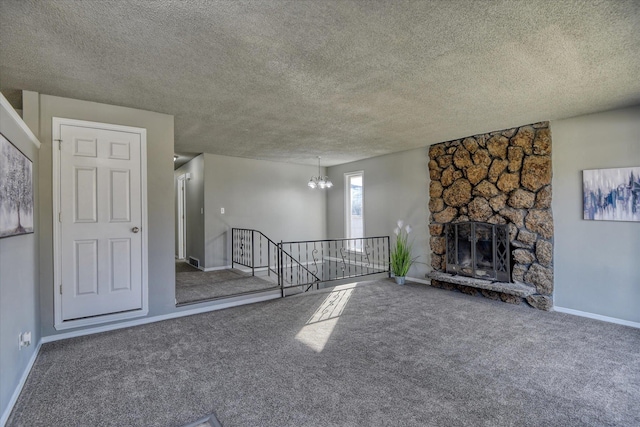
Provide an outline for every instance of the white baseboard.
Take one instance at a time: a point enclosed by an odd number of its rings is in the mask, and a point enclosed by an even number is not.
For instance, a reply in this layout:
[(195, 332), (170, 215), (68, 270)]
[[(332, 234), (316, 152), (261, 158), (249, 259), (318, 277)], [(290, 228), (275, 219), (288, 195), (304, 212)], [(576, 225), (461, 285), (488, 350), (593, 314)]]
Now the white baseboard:
[(228, 266), (212, 267), (206, 268), (202, 267), (198, 268), (201, 270), (205, 272), (206, 272), (231, 269), (232, 268), (231, 265), (226, 265)]
[(627, 320), (610, 317), (592, 313), (562, 307), (554, 306), (552, 310), (559, 312), (589, 318), (622, 325), (636, 328), (640, 328), (640, 322), (627, 321)]
[(21, 376), (19, 381), (12, 395), (4, 412), (0, 418), (0, 426), (5, 426), (16, 402), (25, 384), (29, 374), (32, 368), (39, 353), (42, 344), (42, 340), (40, 340), (37, 345), (34, 352), (31, 357)]
[[(322, 259), (323, 263), (325, 261), (340, 263), (345, 263), (349, 265), (364, 267), (368, 267), (372, 269), (376, 269), (383, 273), (387, 271), (385, 271), (389, 266), (385, 264), (375, 264), (365, 263), (364, 261), (350, 260), (348, 258), (344, 259), (335, 257), (326, 256)], [(307, 266), (311, 263), (307, 262)]]
[(424, 284), (429, 285), (431, 284), (430, 280), (421, 279), (407, 276), (406, 279), (408, 281)]
[(156, 316), (149, 317), (115, 324), (101, 326), (94, 328), (47, 336), (41, 339), (41, 343), (46, 343), (98, 333), (147, 324), (182, 317), (248, 304), (281, 298), (281, 291), (279, 289), (266, 293), (239, 297), (216, 301), (210, 305), (196, 307)]
[[(252, 273), (252, 269), (248, 267), (240, 266), (236, 266), (235, 269), (241, 271), (245, 273)], [(268, 271), (270, 267), (258, 267), (260, 268), (255, 268), (255, 273), (263, 273)], [(270, 268), (274, 273), (277, 269), (278, 268), (276, 266), (271, 266)], [(233, 267), (229, 266), (228, 268), (230, 269)]]

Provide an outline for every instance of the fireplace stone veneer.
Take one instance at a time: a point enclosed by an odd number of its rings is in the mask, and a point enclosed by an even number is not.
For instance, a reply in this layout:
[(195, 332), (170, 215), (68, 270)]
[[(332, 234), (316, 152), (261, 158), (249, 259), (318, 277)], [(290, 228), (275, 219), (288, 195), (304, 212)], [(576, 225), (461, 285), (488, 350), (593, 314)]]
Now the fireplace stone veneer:
[[(430, 201), (430, 227), (431, 265), (436, 274), (430, 279), (433, 286), (459, 290), (509, 302), (520, 303), (524, 297), (531, 306), (546, 310), (552, 308), (553, 284), (553, 220), (551, 208), (552, 187), (551, 148), (551, 136), (548, 121), (436, 144), (429, 147)], [(505, 224), (508, 230), (511, 255), (510, 279), (502, 282), (513, 282), (520, 289), (531, 289), (530, 295), (522, 297), (529, 292), (501, 292), (489, 289), (484, 284), (475, 288), (472, 280), (465, 280), (463, 285), (459, 280), (447, 280), (446, 237), (446, 224), (468, 222), (483, 222), (493, 224)]]

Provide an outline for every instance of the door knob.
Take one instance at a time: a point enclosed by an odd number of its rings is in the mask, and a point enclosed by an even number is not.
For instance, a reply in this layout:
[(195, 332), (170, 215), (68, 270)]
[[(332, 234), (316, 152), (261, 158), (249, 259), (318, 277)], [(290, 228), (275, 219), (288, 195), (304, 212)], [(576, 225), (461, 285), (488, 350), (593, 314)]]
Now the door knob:
[(137, 233), (141, 230), (137, 227), (133, 227), (132, 230), (133, 233)]

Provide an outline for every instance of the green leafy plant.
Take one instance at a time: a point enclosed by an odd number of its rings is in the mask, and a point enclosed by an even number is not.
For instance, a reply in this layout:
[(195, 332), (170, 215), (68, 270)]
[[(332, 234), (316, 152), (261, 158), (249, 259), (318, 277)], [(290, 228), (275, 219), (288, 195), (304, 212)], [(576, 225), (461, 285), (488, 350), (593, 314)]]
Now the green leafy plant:
[(391, 269), (395, 276), (400, 277), (406, 276), (411, 266), (417, 258), (411, 258), (412, 243), (408, 242), (408, 236), (412, 229), (410, 225), (404, 226), (403, 220), (399, 220), (395, 229), (394, 232), (396, 236), (396, 242), (391, 252)]

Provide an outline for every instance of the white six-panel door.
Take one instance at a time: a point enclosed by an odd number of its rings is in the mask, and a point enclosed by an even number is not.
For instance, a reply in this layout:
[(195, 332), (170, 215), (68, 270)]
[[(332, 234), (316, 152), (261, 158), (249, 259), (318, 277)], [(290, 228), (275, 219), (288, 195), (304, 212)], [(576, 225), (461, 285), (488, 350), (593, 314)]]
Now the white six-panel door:
[(136, 127), (130, 131), (107, 125), (58, 119), (59, 140), (54, 142), (54, 149), (59, 148), (59, 163), (57, 257), (59, 268), (59, 302), (56, 323), (87, 323), (85, 319), (94, 319), (91, 324), (113, 319), (95, 318), (141, 311), (146, 307), (146, 291), (143, 248), (146, 234), (143, 200), (143, 134)]

